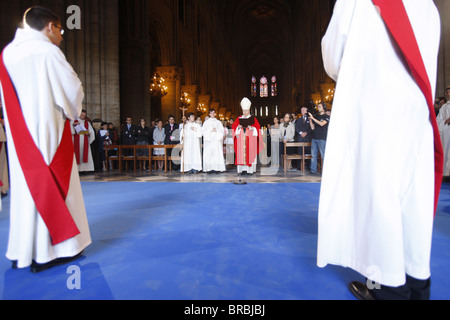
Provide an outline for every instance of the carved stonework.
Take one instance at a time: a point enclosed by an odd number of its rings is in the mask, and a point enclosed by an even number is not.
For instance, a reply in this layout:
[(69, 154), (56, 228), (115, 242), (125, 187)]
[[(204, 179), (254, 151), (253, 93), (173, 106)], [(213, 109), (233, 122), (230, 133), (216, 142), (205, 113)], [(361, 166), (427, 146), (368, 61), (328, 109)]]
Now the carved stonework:
[(167, 66), (165, 67), (158, 67), (156, 68), (156, 72), (167, 82), (176, 82), (176, 81), (181, 79), (183, 74), (182, 68), (175, 66)]

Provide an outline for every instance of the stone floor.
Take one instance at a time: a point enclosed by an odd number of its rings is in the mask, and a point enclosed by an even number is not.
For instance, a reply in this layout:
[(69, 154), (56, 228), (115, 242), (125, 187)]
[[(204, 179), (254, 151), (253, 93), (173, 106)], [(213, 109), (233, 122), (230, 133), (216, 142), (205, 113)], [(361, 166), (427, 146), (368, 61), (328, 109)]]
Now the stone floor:
[[(81, 181), (109, 182), (114, 181), (139, 182), (165, 182), (188, 183), (233, 183), (239, 180), (235, 167), (229, 167), (225, 173), (213, 174), (202, 173), (196, 174), (182, 174), (178, 171), (168, 172), (161, 171), (145, 172), (137, 170), (136, 174), (133, 170), (119, 172), (118, 170), (85, 174), (80, 175)], [(245, 174), (240, 180), (248, 183), (320, 183), (321, 179), (320, 175), (313, 175), (309, 173), (304, 173), (296, 169), (290, 170), (285, 174), (282, 169), (276, 170), (266, 167), (258, 168), (256, 173), (250, 176)]]

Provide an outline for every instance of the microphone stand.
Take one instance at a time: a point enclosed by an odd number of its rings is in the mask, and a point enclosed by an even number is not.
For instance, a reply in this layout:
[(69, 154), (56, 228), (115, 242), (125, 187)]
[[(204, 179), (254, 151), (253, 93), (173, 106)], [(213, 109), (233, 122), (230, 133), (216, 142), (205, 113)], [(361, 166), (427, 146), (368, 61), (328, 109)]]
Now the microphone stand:
[[(245, 154), (246, 146), (246, 137), (245, 132), (246, 134), (246, 129), (244, 128), (242, 128), (241, 136), (242, 144), (244, 147), (244, 152)], [(241, 178), (242, 174), (238, 172), (238, 181), (235, 181), (234, 184), (237, 185), (246, 185), (247, 183), (246, 181), (242, 181)], [(243, 135), (242, 133), (243, 131)], [(244, 158), (245, 160), (245, 157)]]

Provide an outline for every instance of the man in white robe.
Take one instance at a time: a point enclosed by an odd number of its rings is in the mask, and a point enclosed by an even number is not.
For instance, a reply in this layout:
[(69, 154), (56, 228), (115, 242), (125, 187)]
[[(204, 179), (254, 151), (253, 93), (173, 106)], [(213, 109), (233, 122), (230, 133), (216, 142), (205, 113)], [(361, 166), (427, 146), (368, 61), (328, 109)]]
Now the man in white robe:
[(204, 147), (203, 150), (203, 172), (210, 173), (217, 173), (226, 171), (225, 164), (224, 154), (223, 150), (224, 128), (221, 122), (216, 117), (216, 113), (214, 109), (211, 109), (209, 113), (209, 117), (204, 123), (202, 129)]
[[(62, 140), (63, 132), (67, 133), (70, 161), (73, 157), (73, 165), (67, 181), (67, 194), (65, 198), (65, 204), (79, 232), (77, 235), (58, 243), (50, 235), (49, 230), (36, 206), (38, 203), (32, 194), (27, 183), (29, 176), (23, 171), (22, 162), (18, 161), (24, 156), (16, 151), (19, 147), (12, 132), (16, 123), (9, 123), (9, 106), (5, 105), (6, 93), (2, 79), (2, 94), (8, 141), (8, 150), (11, 178), (10, 227), (9, 241), (6, 255), (13, 263), (13, 268), (23, 268), (31, 266), (31, 271), (39, 272), (59, 263), (66, 262), (79, 256), (91, 242), (89, 229), (78, 172), (71, 142), (70, 129), (66, 119), (76, 119), (80, 115), (84, 95), (81, 82), (58, 47), (62, 39), (62, 27), (59, 18), (44, 8), (33, 7), (24, 14), (24, 28), (18, 29), (13, 42), (6, 47), (3, 53), (3, 60), (15, 89), (26, 124), (25, 129), (29, 131), (31, 137), (47, 166), (53, 162)], [(38, 185), (46, 181), (38, 181)], [(43, 179), (42, 175), (37, 179)]]
[(444, 150), (444, 177), (450, 177), (450, 86), (446, 88), (447, 101), (448, 100), (446, 104), (445, 104), (439, 109), (439, 113), (436, 120), (437, 120), (438, 125), (442, 143)]
[[(328, 29), (322, 43), (323, 55), (326, 72), (338, 82), (333, 107), (333, 119), (330, 123), (319, 204), (318, 267), (324, 267), (328, 264), (338, 265), (351, 268), (370, 280), (366, 284), (352, 282), (349, 287), (352, 293), (360, 299), (390, 299), (429, 298), (430, 278), (430, 258), (435, 199), (435, 170), (436, 126), (430, 116), (429, 104), (404, 61), (398, 46), (394, 42), (378, 9), (371, 0), (338, 0)], [(390, 0), (383, 3), (382, 13), (386, 4), (405, 5), (398, 15), (410, 20), (423, 60), (430, 85), (430, 94), (435, 92), (438, 52), (440, 37), (440, 18), (438, 12), (432, 0)], [(406, 22), (397, 25), (406, 28)]]
[(83, 109), (79, 118), (72, 122), (72, 132), (74, 141), (74, 145), (76, 158), (78, 165), (78, 171), (81, 173), (86, 173), (95, 171), (94, 161), (92, 153), (91, 145), (95, 140), (95, 132), (90, 122), (87, 118), (87, 112)]
[(180, 135), (181, 141), (180, 141), (183, 146), (183, 150), (181, 153), (181, 172), (196, 173), (202, 170), (201, 146), (202, 128), (199, 124), (195, 122), (195, 116), (192, 112), (187, 115), (188, 120), (187, 124), (182, 126), (180, 130)]

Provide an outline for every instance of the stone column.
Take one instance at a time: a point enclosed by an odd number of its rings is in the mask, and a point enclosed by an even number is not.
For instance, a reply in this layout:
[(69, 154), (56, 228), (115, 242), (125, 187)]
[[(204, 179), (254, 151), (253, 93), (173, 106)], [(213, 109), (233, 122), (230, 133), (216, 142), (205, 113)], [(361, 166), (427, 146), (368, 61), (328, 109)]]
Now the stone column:
[(445, 97), (445, 88), (450, 85), (450, 4), (448, 0), (435, 0), (435, 3), (440, 13), (441, 21), (441, 43), (439, 55), (438, 73), (436, 93), (437, 97)]
[(182, 72), (181, 68), (174, 66), (170, 66), (166, 67), (157, 67), (156, 72), (164, 79), (168, 94), (161, 99), (161, 118), (163, 121), (167, 120), (170, 115), (176, 116), (176, 121), (179, 121), (178, 116), (182, 113), (179, 109), (181, 106), (180, 100), (181, 94), (181, 76)]

